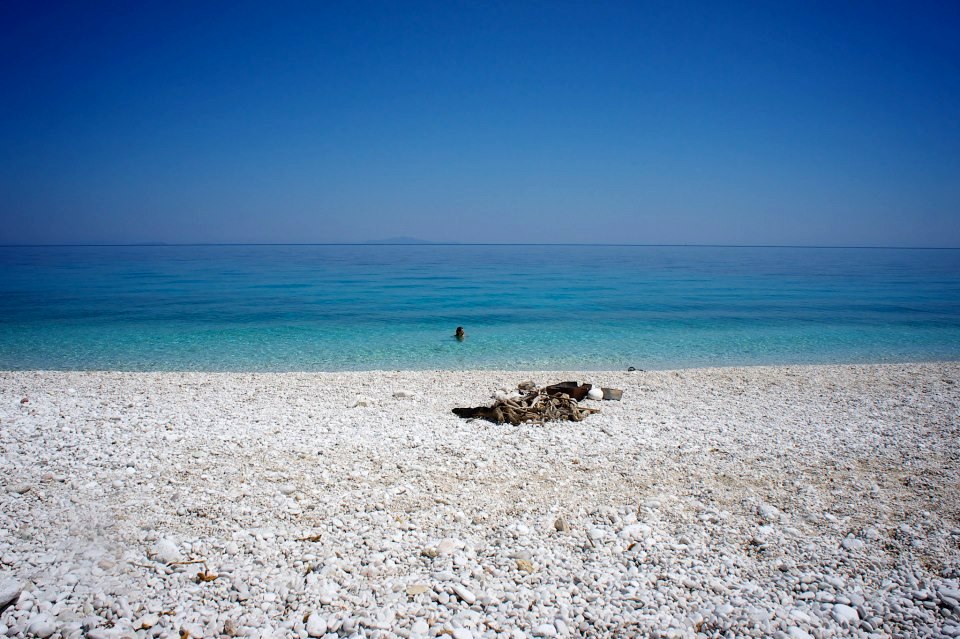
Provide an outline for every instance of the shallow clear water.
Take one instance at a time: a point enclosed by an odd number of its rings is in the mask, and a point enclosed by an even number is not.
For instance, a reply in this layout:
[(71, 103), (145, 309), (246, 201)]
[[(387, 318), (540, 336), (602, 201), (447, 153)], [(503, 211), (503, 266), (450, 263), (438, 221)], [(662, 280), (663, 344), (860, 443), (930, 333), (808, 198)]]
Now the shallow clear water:
[[(227, 370), (327, 370), (468, 368), (605, 369), (801, 363), (889, 362), (960, 359), (960, 250), (598, 246), (264, 246), (0, 247), (0, 369)], [(456, 326), (465, 326), (469, 337), (461, 343), (451, 337)]]

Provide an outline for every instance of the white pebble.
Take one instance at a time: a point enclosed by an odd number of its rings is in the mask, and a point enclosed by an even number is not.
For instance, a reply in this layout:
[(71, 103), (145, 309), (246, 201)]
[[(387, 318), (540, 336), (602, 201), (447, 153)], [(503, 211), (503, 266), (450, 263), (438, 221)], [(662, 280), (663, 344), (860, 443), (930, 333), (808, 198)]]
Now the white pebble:
[(859, 622), (859, 614), (856, 609), (844, 604), (834, 604), (832, 611), (832, 616), (838, 623), (845, 624), (855, 624)]
[(170, 563), (180, 561), (182, 557), (180, 550), (176, 543), (172, 540), (168, 538), (160, 538), (155, 544), (153, 548), (153, 553), (156, 560), (165, 563)]
[(535, 636), (546, 637), (556, 637), (558, 633), (557, 632), (556, 627), (552, 624), (548, 624), (544, 623), (539, 625), (534, 628), (533, 632)]
[(652, 532), (651, 527), (646, 524), (638, 523), (629, 525), (623, 528), (619, 534), (619, 537), (626, 540), (632, 540), (643, 539), (649, 536)]
[(309, 617), (306, 624), (306, 632), (311, 637), (321, 637), (327, 632), (328, 626), (327, 619), (315, 612), (312, 612)]
[(471, 591), (459, 584), (454, 584), (452, 588), (457, 596), (462, 600), (469, 605), (475, 604), (476, 600), (476, 596)]
[(50, 636), (56, 631), (56, 627), (51, 618), (47, 614), (42, 614), (31, 618), (28, 629), (29, 633), (41, 639), (45, 639)]

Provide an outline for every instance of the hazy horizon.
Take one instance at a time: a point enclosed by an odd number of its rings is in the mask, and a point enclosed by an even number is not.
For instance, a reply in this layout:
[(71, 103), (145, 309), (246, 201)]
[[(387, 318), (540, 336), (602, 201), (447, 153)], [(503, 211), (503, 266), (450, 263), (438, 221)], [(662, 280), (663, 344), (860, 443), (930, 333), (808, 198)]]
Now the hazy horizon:
[(933, 250), (960, 250), (960, 246), (936, 245), (923, 246), (919, 245), (894, 245), (786, 244), (722, 244), (688, 243), (568, 242), (446, 242), (423, 240), (412, 238), (406, 241), (388, 239), (347, 242), (138, 242), (34, 243), (12, 243), (0, 244), (2, 248), (113, 247), (149, 247), (256, 246), (574, 246), (595, 247), (600, 246), (670, 248), (727, 248), (846, 249)]
[(369, 243), (402, 236), (443, 243), (958, 247), (960, 237), (960, 5), (914, 4), (592, 3), (483, 5), (446, 3), (142, 3), (109, 7), (74, 3), (0, 5), (0, 81), (5, 90), (0, 110), (0, 245)]

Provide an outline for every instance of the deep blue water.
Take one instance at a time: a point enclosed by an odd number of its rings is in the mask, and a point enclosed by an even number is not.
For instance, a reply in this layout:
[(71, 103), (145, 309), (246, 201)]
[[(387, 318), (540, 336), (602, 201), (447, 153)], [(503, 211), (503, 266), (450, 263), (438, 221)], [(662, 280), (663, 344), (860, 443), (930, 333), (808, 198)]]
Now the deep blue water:
[[(892, 362), (960, 359), (960, 250), (595, 246), (458, 246), (264, 246), (0, 247), (0, 369), (227, 370), (242, 371), (503, 368), (540, 369), (608, 369), (804, 363)], [(469, 334), (462, 344), (451, 337), (458, 324)]]

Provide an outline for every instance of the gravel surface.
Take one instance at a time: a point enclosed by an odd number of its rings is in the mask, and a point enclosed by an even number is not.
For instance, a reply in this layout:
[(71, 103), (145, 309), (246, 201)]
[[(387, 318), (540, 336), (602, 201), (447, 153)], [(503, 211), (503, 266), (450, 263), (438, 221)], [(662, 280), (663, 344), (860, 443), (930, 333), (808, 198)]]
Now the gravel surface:
[[(710, 369), (657, 372), (385, 372), (302, 374), (0, 372), (0, 634), (18, 637), (388, 637), (451, 636), (457, 639), (488, 637), (959, 637), (960, 617), (960, 363), (896, 365)], [(529, 379), (541, 384), (569, 379), (624, 389), (623, 401), (585, 401), (602, 411), (580, 422), (513, 426), (458, 419), (450, 409), (489, 403), (494, 392)]]

